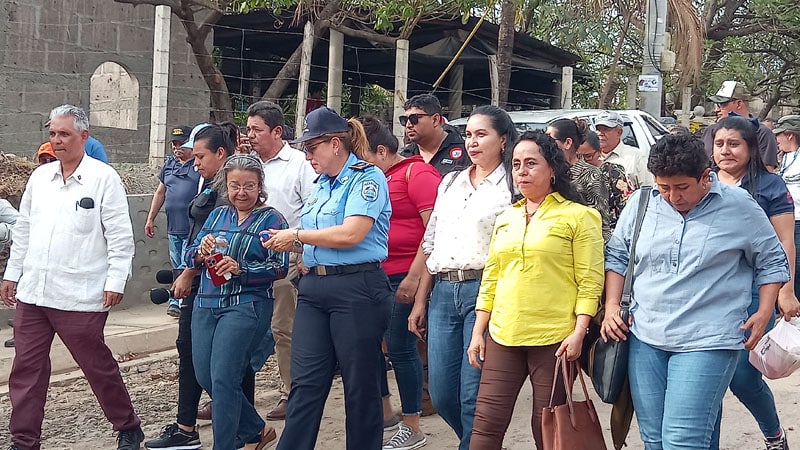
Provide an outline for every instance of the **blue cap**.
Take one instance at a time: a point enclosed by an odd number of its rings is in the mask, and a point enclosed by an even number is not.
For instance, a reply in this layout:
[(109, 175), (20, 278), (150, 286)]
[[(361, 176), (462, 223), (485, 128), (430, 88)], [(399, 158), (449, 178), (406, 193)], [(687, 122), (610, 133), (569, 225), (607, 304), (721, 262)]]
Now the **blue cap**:
[(291, 144), (296, 144), (306, 142), (324, 135), (338, 133), (345, 133), (349, 131), (349, 125), (347, 121), (333, 110), (324, 106), (311, 111), (305, 118), (303, 133), (301, 137), (291, 141)]
[(209, 126), (209, 123), (200, 123), (193, 128), (191, 132), (187, 141), (182, 144), (180, 148), (186, 148), (191, 149), (193, 148), (196, 134), (201, 130)]

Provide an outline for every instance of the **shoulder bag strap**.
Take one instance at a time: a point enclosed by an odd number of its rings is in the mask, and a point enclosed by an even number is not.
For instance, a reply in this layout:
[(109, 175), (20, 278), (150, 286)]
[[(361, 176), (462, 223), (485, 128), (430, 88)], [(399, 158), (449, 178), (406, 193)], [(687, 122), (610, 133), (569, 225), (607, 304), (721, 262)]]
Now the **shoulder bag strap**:
[(627, 324), (627, 315), (628, 317), (631, 301), (631, 291), (633, 278), (635, 254), (637, 243), (641, 229), (642, 223), (644, 218), (651, 194), (651, 186), (643, 186), (640, 190), (640, 194), (636, 219), (630, 246), (630, 252), (620, 305), (621, 309), (620, 313)]

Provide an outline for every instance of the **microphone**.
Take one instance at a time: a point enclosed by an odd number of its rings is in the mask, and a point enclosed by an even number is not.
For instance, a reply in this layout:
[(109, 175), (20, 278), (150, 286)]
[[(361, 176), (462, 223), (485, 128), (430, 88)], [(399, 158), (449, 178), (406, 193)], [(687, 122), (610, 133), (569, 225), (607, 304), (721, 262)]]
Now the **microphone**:
[(174, 282), (174, 274), (173, 270), (162, 269), (157, 272), (155, 276), (156, 280), (159, 284), (170, 284)]
[(171, 289), (161, 288), (151, 288), (150, 291), (150, 299), (152, 303), (159, 305), (167, 302), (174, 294)]

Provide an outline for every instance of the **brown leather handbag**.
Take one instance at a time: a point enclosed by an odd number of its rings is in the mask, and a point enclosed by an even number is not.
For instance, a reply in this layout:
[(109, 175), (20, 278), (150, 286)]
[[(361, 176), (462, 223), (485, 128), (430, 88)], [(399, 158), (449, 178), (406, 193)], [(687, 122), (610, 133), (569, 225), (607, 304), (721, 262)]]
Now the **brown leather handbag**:
[[(601, 426), (596, 411), (589, 397), (584, 378), (577, 361), (570, 362), (562, 355), (556, 362), (549, 406), (544, 408), (542, 414), (542, 435), (544, 450), (607, 450)], [(567, 404), (554, 406), (553, 402), (558, 376), (559, 368), (561, 368), (566, 392)], [(573, 381), (576, 373), (579, 378), (585, 397), (584, 401), (573, 401)]]

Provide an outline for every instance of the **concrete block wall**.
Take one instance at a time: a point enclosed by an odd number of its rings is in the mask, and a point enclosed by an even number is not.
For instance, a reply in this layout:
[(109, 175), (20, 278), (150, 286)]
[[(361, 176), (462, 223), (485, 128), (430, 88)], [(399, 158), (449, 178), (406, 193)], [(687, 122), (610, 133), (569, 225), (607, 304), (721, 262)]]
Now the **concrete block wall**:
[[(90, 101), (90, 83), (92, 75), (103, 62), (110, 61), (121, 65), (139, 84), (139, 98), (137, 126), (134, 130), (106, 127), (93, 127), (92, 134), (103, 142), (112, 162), (147, 162), (149, 143), (154, 7), (147, 5), (135, 6), (117, 3), (112, 0), (5, 0), (0, 3), (0, 75), (0, 145), (0, 151), (33, 156), (40, 143), (47, 139), (48, 133), (43, 126), (52, 107), (65, 103), (76, 104), (88, 110)], [(208, 89), (196, 65), (182, 25), (173, 15), (171, 30), (171, 56), (168, 124), (193, 124), (208, 119), (209, 107)]]
[(169, 245), (166, 230), (166, 217), (163, 207), (155, 221), (155, 235), (152, 239), (145, 235), (144, 228), (152, 199), (152, 195), (128, 195), (129, 210), (133, 226), (135, 245), (135, 254), (133, 262), (132, 278), (127, 282), (124, 298), (120, 309), (125, 309), (140, 303), (150, 303), (149, 296), (149, 290), (154, 287), (165, 287), (156, 283), (155, 275), (158, 270), (165, 269), (171, 269), (169, 255)]

